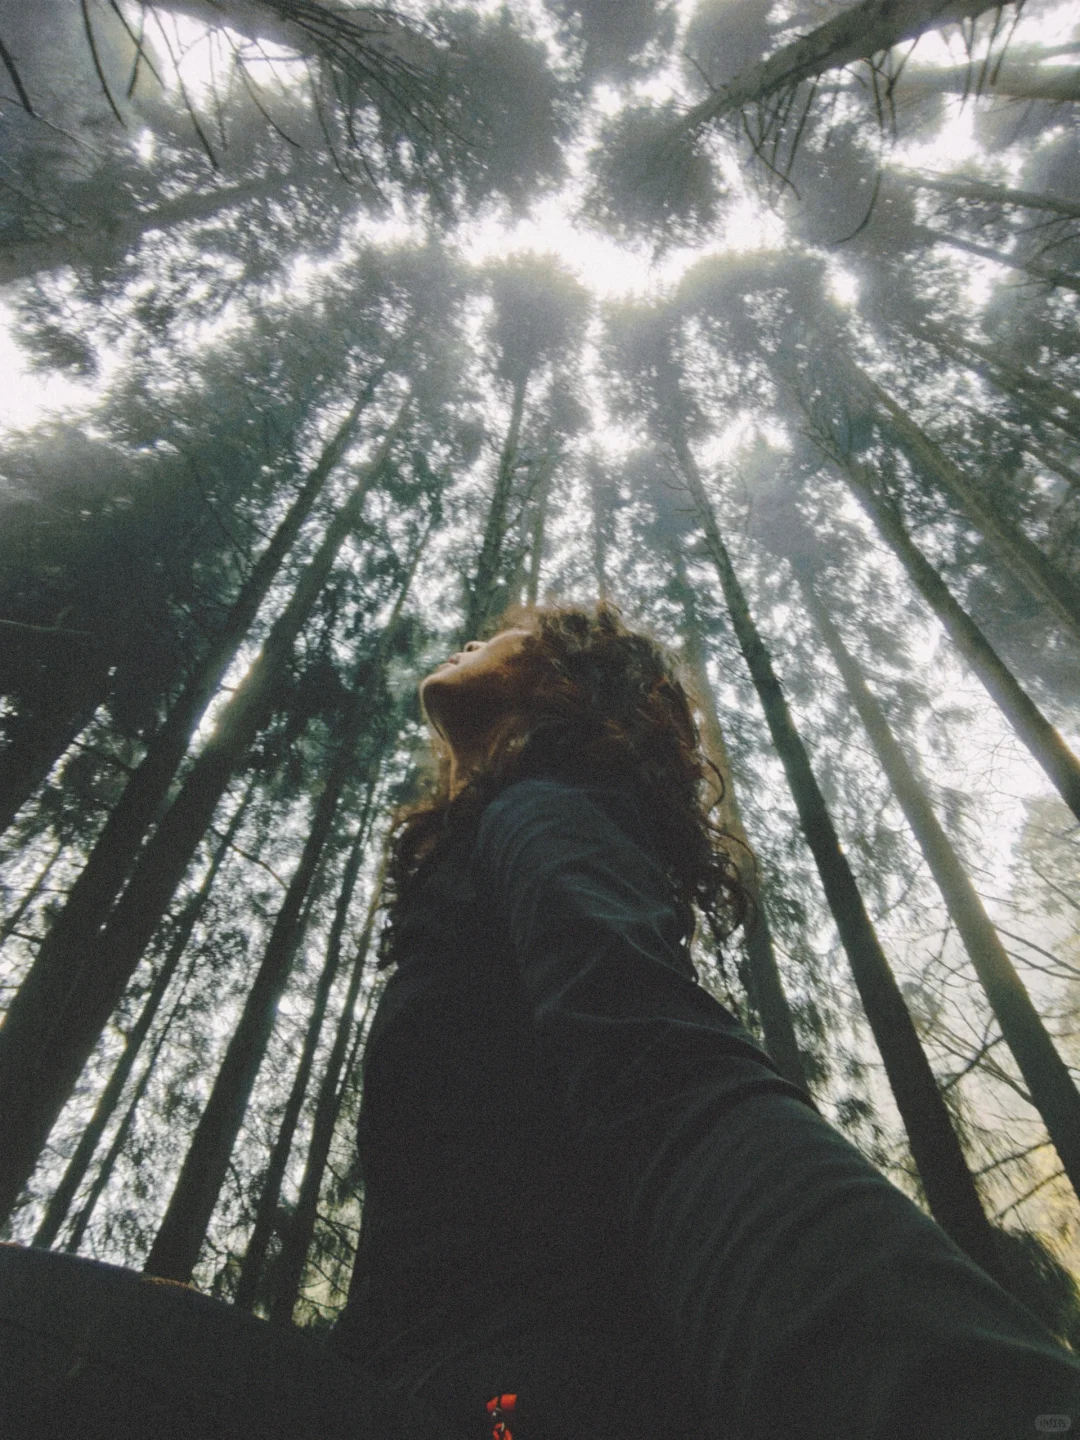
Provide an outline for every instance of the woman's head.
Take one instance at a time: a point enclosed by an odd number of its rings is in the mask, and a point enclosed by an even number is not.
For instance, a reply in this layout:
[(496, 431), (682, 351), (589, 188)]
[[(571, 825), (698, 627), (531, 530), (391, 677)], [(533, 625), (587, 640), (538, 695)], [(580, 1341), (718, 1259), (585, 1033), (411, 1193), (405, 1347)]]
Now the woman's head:
[(532, 638), (530, 631), (520, 627), (502, 628), (487, 640), (473, 640), (441, 664), (420, 684), (421, 703), (434, 732), (434, 746), (448, 753), (451, 771), (449, 789), (451, 798), (461, 789), (470, 774), (483, 767), (504, 733), (530, 708), (530, 687), (527, 669), (522, 663), (524, 645)]
[(477, 819), (486, 802), (508, 785), (527, 776), (555, 775), (585, 783), (625, 783), (637, 793), (652, 831), (652, 842), (669, 876), (686, 939), (693, 933), (695, 904), (721, 931), (730, 931), (744, 918), (745, 898), (725, 833), (709, 818), (707, 794), (716, 795), (715, 775), (702, 753), (690, 700), (672, 656), (651, 637), (626, 627), (616, 607), (603, 602), (591, 609), (572, 606), (511, 607), (491, 628), (491, 639), (473, 641), (426, 677), (419, 693), (431, 725), (437, 773), (426, 797), (398, 814), (389, 873), (392, 903), (405, 898), (421, 864)]

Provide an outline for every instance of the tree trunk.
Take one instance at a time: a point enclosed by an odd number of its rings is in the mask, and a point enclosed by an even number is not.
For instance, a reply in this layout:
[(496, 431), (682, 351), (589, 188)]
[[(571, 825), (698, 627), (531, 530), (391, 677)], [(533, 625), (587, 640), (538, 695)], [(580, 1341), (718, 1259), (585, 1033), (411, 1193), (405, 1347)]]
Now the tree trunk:
[(296, 638), (320, 595), (346, 537), (358, 524), (369, 488), (384, 469), (410, 406), (407, 397), (372, 461), (364, 467), (356, 487), (328, 526), (324, 539), (300, 575), (288, 604), (271, 628), (260, 653), (221, 714), (214, 731), (188, 773), (178, 795), (140, 855), (127, 888), (99, 936), (85, 938), (78, 970), (42, 1000), (39, 988), (32, 1003), (22, 1004), (24, 985), (12, 1005), (0, 1038), (0, 1217), (7, 1217), (35, 1164), (49, 1132), (179, 884), (233, 772), (266, 719)]
[[(187, 1282), (196, 1262), (275, 1022), (277, 1007), (307, 922), (299, 917), (332, 830), (344, 792), (357, 767), (357, 749), (364, 726), (382, 693), (386, 664), (403, 609), (430, 532), (430, 525), (416, 546), (391, 615), (383, 631), (373, 663), (363, 663), (341, 723), (332, 764), (316, 806), (302, 854), (268, 942), (264, 958), (181, 1171), (177, 1184), (146, 1264), (147, 1272)], [(303, 1102), (329, 992), (336, 973), (336, 958), (325, 966), (318, 986), (313, 1016), (263, 1188), (253, 1241), (251, 1260), (241, 1278), (245, 1307), (250, 1307), (276, 1213), (281, 1184)], [(375, 778), (368, 785), (368, 804)]]
[(169, 1035), (174, 1020), (183, 1001), (186, 986), (191, 977), (190, 969), (182, 990), (155, 1042), (148, 1060), (114, 1136), (103, 1158), (87, 1196), (77, 1214), (70, 1233), (62, 1248), (69, 1253), (77, 1253), (99, 1200), (107, 1187), (116, 1164), (127, 1143), (136, 1115), (151, 1081), (157, 1061)]
[(859, 60), (865, 60), (944, 25), (964, 21), (994, 7), (983, 0), (877, 0), (860, 0), (802, 37), (780, 48), (770, 57), (748, 68), (684, 115), (680, 128), (691, 132), (809, 79)]
[(883, 538), (901, 562), (915, 588), (922, 595), (1020, 739), (1057, 788), (1069, 808), (1080, 820), (1080, 760), (1071, 752), (1056, 729), (1044, 717), (990, 645), (983, 633), (951, 594), (943, 579), (913, 543), (895, 509), (878, 495), (867, 469), (852, 457), (836, 457), (836, 464), (852, 487)]
[(107, 1127), (196, 925), (204, 910), (219, 870), (230, 848), (251, 800), (254, 790), (254, 779), (250, 784), (214, 853), (202, 883), (185, 907), (179, 925), (137, 1020), (126, 1038), (124, 1048), (56, 1189), (51, 1196), (33, 1242), (35, 1246), (46, 1248), (51, 1246), (66, 1218), (73, 1199), (91, 1162), (102, 1135)]
[(937, 1083), (900, 990), (869, 917), (764, 644), (756, 628), (689, 447), (683, 436), (672, 436), (674, 448), (700, 519), (736, 636), (760, 700), (828, 900), (917, 1165), (931, 1213), (961, 1248), (993, 1275), (996, 1266), (994, 1236)]
[(1073, 468), (1060, 458), (1032, 439), (1021, 436), (1020, 440), (1023, 449), (1035, 459), (1042, 463), (1045, 467), (1065, 481), (1070, 488), (1080, 491), (1080, 471)]
[[(146, 832), (167, 804), (168, 792), (206, 708), (235, 657), (301, 529), (352, 438), (362, 410), (369, 402), (382, 372), (378, 370), (333, 435), (235, 599), (227, 617), (158, 731), (111, 813), (65, 903), (42, 944), (17, 998), (19, 1010), (43, 1017), (62, 1001), (73, 976), (77, 975), (89, 938), (100, 932), (146, 837)], [(7, 1025), (0, 1033), (0, 1058), (10, 1041)]]
[(306, 56), (314, 51), (346, 67), (354, 55), (369, 84), (374, 74), (383, 89), (393, 82), (416, 81), (440, 64), (442, 53), (420, 29), (411, 27), (407, 18), (386, 7), (336, 4), (334, 0), (310, 0), (301, 7), (289, 0), (157, 0), (158, 7), (193, 19), (212, 28), (226, 27), (255, 41), (267, 41)]
[(927, 226), (912, 227), (928, 244), (942, 244), (959, 249), (1029, 275), (1032, 279), (1053, 286), (1058, 286), (1080, 293), (1080, 276), (1058, 268), (1046, 265), (1036, 260), (1026, 260), (1016, 255), (984, 245), (952, 232), (942, 232)]
[(970, 65), (939, 69), (905, 67), (895, 86), (896, 99), (901, 101), (910, 95), (953, 93), (966, 95), (978, 92), (991, 97), (1054, 102), (1080, 100), (1080, 69), (1026, 64), (1006, 63), (992, 69), (985, 76), (978, 61)]
[[(276, 1325), (290, 1325), (298, 1296), (307, 1255), (314, 1233), (320, 1189), (344, 1092), (342, 1074), (354, 1021), (354, 1011), (361, 984), (385, 877), (389, 851), (388, 846), (384, 851), (368, 908), (364, 929), (358, 943), (347, 992), (337, 1026), (333, 1045), (321, 1082), (297, 1204), (285, 1226), (280, 1254), (274, 1269), (270, 1319)], [(357, 1024), (360, 1036), (373, 997), (369, 995), (368, 1003)]]
[(302, 935), (301, 912), (335, 822), (342, 796), (356, 769), (356, 750), (364, 722), (370, 717), (371, 693), (365, 686), (353, 693), (336, 746), (334, 759), (316, 803), (301, 856), (275, 923), (261, 964), (182, 1167), (178, 1181), (145, 1265), (147, 1273), (186, 1283), (191, 1278), (274, 1025), (278, 1004), (287, 982)]
[[(945, 326), (923, 321), (917, 332), (958, 363), (980, 375), (996, 388), (1032, 408), (1074, 438), (1080, 439), (1080, 396), (1073, 393), (1019, 366), (1010, 364), (991, 347), (951, 332)], [(1066, 411), (1074, 423), (1055, 413), (1058, 409)]]
[(44, 783), (52, 769), (90, 722), (108, 694), (108, 673), (103, 669), (93, 686), (92, 696), (49, 716), (19, 716), (14, 729), (14, 738), (0, 754), (0, 834), (7, 830), (21, 809)]
[(281, 1187), (307, 1090), (332, 986), (338, 974), (344, 929), (368, 839), (368, 823), (375, 782), (374, 777), (369, 783), (365, 805), (344, 870), (327, 945), (325, 960), (319, 979), (302, 1050), (264, 1179), (251, 1233), (245, 1250), (234, 1300), (237, 1305), (250, 1310), (253, 1306), (277, 1216)]
[(64, 848), (63, 842), (59, 842), (54, 848), (49, 858), (34, 880), (30, 887), (25, 890), (15, 908), (0, 926), (0, 947), (18, 929), (23, 917), (37, 898), (45, 884)]
[(350, 753), (348, 769), (342, 764), (340, 750), (329, 781), (318, 798), (300, 860), (287, 888), (253, 984), (187, 1152), (167, 1208), (144, 1267), (147, 1274), (189, 1283), (207, 1230), (272, 1032), (279, 1004), (303, 936), (314, 897), (312, 888), (335, 820), (344, 785), (354, 762)]
[(805, 556), (789, 557), (806, 603), (834, 660), (962, 940), (1004, 1036), (1074, 1188), (1080, 1197), (1080, 1094), (997, 933), (956, 852), (937, 819), (919, 777), (901, 749), (855, 658), (850, 654), (816, 590), (812, 571)]
[(540, 478), (530, 532), (529, 567), (526, 588), (526, 604), (536, 606), (538, 599), (539, 583), (546, 532), (547, 512), (555, 467), (555, 456), (540, 462), (544, 467)]
[(283, 182), (281, 175), (272, 175), (205, 192), (187, 194), (116, 220), (110, 225), (91, 224), (82, 229), (73, 224), (66, 232), (37, 240), (0, 248), (0, 285), (67, 266), (102, 266), (117, 261), (137, 246), (143, 236), (153, 231), (171, 229), (181, 224), (210, 218), (233, 206), (259, 196), (269, 196), (279, 191)]
[[(1039, 210), (1071, 218), (1080, 218), (1080, 202), (1037, 192), (1019, 190), (970, 178), (939, 176), (893, 168), (891, 173), (916, 188), (932, 191), (971, 201)], [(899, 83), (901, 89), (912, 72), (908, 68)], [(1080, 99), (1080, 86), (1076, 96)]]
[(1045, 605), (1076, 640), (1080, 641), (1080, 590), (1051, 564), (1035, 544), (1014, 525), (1004, 519), (961, 471), (909, 416), (904, 409), (854, 363), (851, 368), (861, 389), (877, 405), (877, 420), (905, 452), (916, 467), (939, 484), (967, 518), (1006, 561), (1011, 572), (1034, 598)]
[(607, 600), (609, 593), (607, 567), (607, 541), (604, 532), (604, 519), (600, 494), (600, 487), (595, 473), (591, 473), (588, 478), (590, 505), (590, 525), (593, 568), (596, 582), (598, 600)]
[(672, 550), (682, 601), (683, 658), (692, 679), (703, 718), (702, 742), (706, 754), (723, 776), (723, 791), (717, 808), (719, 822), (735, 841), (732, 852), (753, 908), (746, 930), (749, 998), (761, 1022), (766, 1048), (787, 1080), (810, 1093), (775, 954), (755, 855), (746, 833), (736, 795), (728, 751), (708, 674), (699, 620), (681, 554), (676, 545)]
[(469, 599), (464, 633), (466, 639), (475, 638), (490, 616), (505, 536), (507, 512), (514, 479), (528, 376), (514, 383), (510, 421), (502, 449), (473, 585)]

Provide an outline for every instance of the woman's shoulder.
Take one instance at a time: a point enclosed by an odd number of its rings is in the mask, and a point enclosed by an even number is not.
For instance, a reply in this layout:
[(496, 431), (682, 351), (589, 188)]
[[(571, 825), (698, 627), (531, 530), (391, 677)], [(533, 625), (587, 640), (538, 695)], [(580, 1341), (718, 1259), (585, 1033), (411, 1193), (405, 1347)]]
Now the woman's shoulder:
[(642, 798), (631, 782), (608, 777), (592, 778), (553, 774), (544, 774), (517, 779), (500, 791), (486, 804), (480, 819), (480, 826), (489, 830), (494, 826), (509, 823), (580, 821), (589, 819), (612, 822), (619, 828), (636, 832), (646, 832)]
[(623, 854), (628, 862), (632, 851), (649, 870), (663, 870), (645, 799), (632, 783), (616, 777), (583, 777), (545, 774), (518, 779), (499, 792), (486, 806), (476, 827), (473, 863), (504, 862), (527, 855), (542, 866), (591, 853)]

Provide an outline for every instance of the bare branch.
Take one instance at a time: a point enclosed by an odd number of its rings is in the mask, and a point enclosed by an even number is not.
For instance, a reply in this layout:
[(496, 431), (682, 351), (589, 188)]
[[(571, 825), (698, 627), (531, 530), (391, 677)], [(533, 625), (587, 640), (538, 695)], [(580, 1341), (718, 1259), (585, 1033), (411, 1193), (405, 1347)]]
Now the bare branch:
[(31, 103), (13, 59), (0, 37), (0, 57), (14, 85), (21, 104), (28, 113), (36, 118), (36, 114)]

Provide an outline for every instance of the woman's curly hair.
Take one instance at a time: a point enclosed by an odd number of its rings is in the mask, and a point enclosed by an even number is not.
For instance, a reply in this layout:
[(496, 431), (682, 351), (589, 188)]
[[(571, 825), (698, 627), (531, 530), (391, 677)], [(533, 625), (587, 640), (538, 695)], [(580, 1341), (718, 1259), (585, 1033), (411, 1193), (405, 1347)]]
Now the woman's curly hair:
[(668, 876), (684, 942), (694, 937), (696, 906), (718, 938), (730, 935), (746, 918), (750, 903), (731, 847), (739, 844), (710, 815), (723, 794), (724, 778), (703, 754), (691, 700), (674, 658), (650, 636), (627, 628), (616, 605), (601, 600), (591, 611), (575, 606), (512, 606), (488, 630), (492, 634), (514, 627), (530, 634), (514, 664), (523, 667), (527, 705), (500, 730), (485, 761), (453, 799), (450, 795), (450, 750), (437, 732), (432, 740), (438, 771), (425, 796), (394, 814), (383, 901), (390, 915), (380, 943), (380, 969), (394, 961), (396, 924), (416, 887), (451, 842), (474, 830), (483, 809), (500, 790), (525, 777), (551, 775), (587, 783), (628, 783), (635, 788), (652, 830), (652, 841)]

